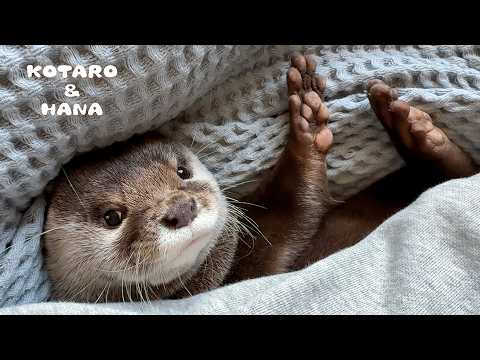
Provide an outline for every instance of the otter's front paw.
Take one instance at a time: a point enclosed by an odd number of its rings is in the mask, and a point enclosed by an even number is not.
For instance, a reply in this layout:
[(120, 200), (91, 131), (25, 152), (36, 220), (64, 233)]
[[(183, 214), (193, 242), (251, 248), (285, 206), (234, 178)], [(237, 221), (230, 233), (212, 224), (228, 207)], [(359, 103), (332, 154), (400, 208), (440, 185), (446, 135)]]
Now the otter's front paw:
[(316, 64), (312, 56), (304, 56), (300, 54), (294, 54), (291, 60), (291, 66), (287, 74), (287, 81), (289, 97), (290, 127), (290, 137), (288, 147), (296, 156), (307, 157), (313, 153), (317, 153), (325, 155), (333, 141), (333, 136), (331, 131), (327, 126), (329, 112), (322, 100), (325, 87), (326, 79), (315, 73)]

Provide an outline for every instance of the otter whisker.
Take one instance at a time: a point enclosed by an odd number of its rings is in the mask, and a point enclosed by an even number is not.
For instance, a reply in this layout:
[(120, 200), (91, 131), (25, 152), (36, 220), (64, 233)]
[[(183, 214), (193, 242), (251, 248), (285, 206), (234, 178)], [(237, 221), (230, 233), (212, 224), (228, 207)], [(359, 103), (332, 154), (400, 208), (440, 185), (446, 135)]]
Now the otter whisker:
[(166, 259), (168, 247), (168, 243), (165, 243), (164, 246), (163, 256), (162, 258), (164, 261), (165, 257)]
[(140, 282), (139, 271), (139, 264), (138, 266), (139, 260), (139, 252), (137, 252), (136, 261), (137, 267), (136, 265), (135, 276), (135, 282), (137, 294), (140, 296), (140, 300), (142, 303), (145, 302), (143, 297), (142, 290), (139, 283)]
[(244, 256), (238, 259), (240, 260), (251, 255), (253, 253), (255, 246), (255, 240), (253, 236), (252, 236), (249, 238), (253, 241), (252, 242), (251, 246), (244, 240), (240, 237), (239, 236), (239, 240), (249, 248), (249, 252)]
[[(145, 296), (148, 302), (150, 302), (147, 290), (145, 286), (146, 282), (145, 271), (145, 267), (146, 263), (149, 258), (148, 256), (145, 256), (143, 260), (138, 262), (136, 273), (137, 292), (139, 292), (141, 299), (142, 302), (146, 303), (146, 302), (143, 296), (143, 290), (145, 290)], [(140, 280), (140, 274), (144, 275), (142, 280)], [(140, 271), (140, 266), (142, 266), (142, 268)], [(138, 255), (137, 258), (139, 257)]]
[(163, 288), (165, 293), (167, 293), (166, 284), (166, 279), (163, 273), (164, 272), (160, 272), (162, 278), (162, 282)]
[(193, 147), (195, 140), (195, 134), (196, 136), (195, 132), (192, 137), (192, 141), (190, 145), (190, 149), (193, 149)]
[(182, 286), (187, 292), (190, 296), (193, 296), (191, 292), (188, 289), (183, 282), (181, 278), (181, 276), (178, 272), (177, 274), (178, 278)]
[(241, 214), (240, 210), (235, 209), (231, 206), (229, 206), (231, 215), (230, 218), (230, 223), (234, 230), (239, 231), (244, 230), (245, 234), (252, 236), (251, 232), (249, 230), (248, 226), (241, 222), (242, 212)]
[[(150, 299), (148, 293), (147, 284), (147, 280), (145, 276), (142, 282), (142, 285), (145, 292), (145, 296), (149, 305), (151, 305)], [(145, 263), (142, 268), (142, 272), (144, 275), (145, 271)]]
[(82, 294), (95, 282), (99, 279), (100, 275), (95, 276), (97, 277), (92, 277), (94, 278), (90, 281), (82, 288), (76, 293), (72, 296), (69, 296), (70, 300), (75, 301), (78, 295), (79, 296), (80, 294), (84, 295)]
[[(246, 224), (242, 223), (240, 220), (245, 220), (248, 224), (252, 226), (252, 230), (259, 234), (270, 246), (272, 246), (271, 242), (268, 240), (260, 229), (258, 225), (255, 221), (248, 216), (238, 207), (229, 202), (227, 205), (231, 212), (236, 215), (238, 221), (238, 225), (246, 231), (245, 227), (248, 228), (250, 227)], [(250, 235), (252, 235), (249, 231), (245, 232)]]
[(108, 296), (110, 288), (112, 282), (110, 280), (108, 283), (107, 293), (106, 291), (105, 299), (105, 303), (109, 302), (108, 301)]
[(70, 186), (78, 199), (80, 203), (86, 212), (86, 209), (78, 194), (69, 178), (63, 166), (62, 169), (62, 170)]
[(254, 206), (257, 207), (267, 210), (268, 210), (268, 208), (262, 205), (257, 204), (243, 201), (241, 201), (231, 197), (226, 196), (225, 195), (226, 199), (236, 202), (234, 203), (243, 204)]
[[(80, 288), (77, 292), (72, 295), (71, 295), (73, 291), (77, 290), (76, 289), (75, 287), (69, 287), (65, 292), (65, 298), (72, 301), (78, 300), (76, 297), (81, 294), (83, 295), (84, 292), (95, 282), (100, 278), (101, 274), (97, 274), (99, 275), (93, 277), (89, 282), (88, 280), (84, 287)], [(87, 273), (81, 266), (86, 264), (86, 262), (85, 258), (82, 264), (81, 260), (83, 259), (78, 259), (76, 260), (80, 262), (78, 269), (79, 270), (79, 274), (83, 274)], [(89, 294), (85, 297), (89, 299), (91, 294)]]
[(271, 246), (272, 246), (272, 244), (263, 233), (260, 229), (257, 223), (251, 218), (244, 214), (243, 213), (244, 218), (248, 223), (252, 225), (255, 231)]
[(41, 236), (50, 232), (57, 230), (63, 229), (66, 227), (62, 226), (61, 227), (53, 228), (40, 233), (40, 234), (35, 235), (37, 236)]
[(257, 180), (255, 179), (253, 180), (249, 180), (241, 182), (225, 187), (224, 188), (220, 187), (222, 191), (223, 192), (236, 187), (249, 183), (256, 182)]
[[(265, 241), (271, 246), (272, 246), (271, 242), (269, 241), (261, 231), (259, 228), (258, 224), (251, 218), (242, 211), (237, 211), (237, 214), (241, 219), (243, 219), (248, 222), (259, 235), (262, 236)], [(240, 209), (237, 207), (236, 207), (235, 206), (236, 210)], [(232, 205), (231, 202), (230, 205)]]
[(206, 272), (208, 267), (208, 257), (209, 259), (210, 254), (208, 254), (205, 259), (202, 267), (202, 281), (206, 280), (205, 279)]
[(234, 205), (228, 202), (228, 207), (229, 211), (227, 216), (227, 220), (225, 226), (226, 232), (232, 234), (229, 236), (235, 236), (235, 234), (240, 234), (242, 233), (252, 240), (252, 244), (251, 246), (243, 239), (241, 235), (237, 238), (249, 248), (249, 252), (244, 256), (239, 259), (242, 259), (252, 254), (255, 246), (255, 238), (247, 226), (240, 221), (236, 216), (232, 216), (236, 213), (239, 218), (241, 213), (242, 215), (242, 210)]
[(212, 155), (216, 153), (219, 153), (217, 152), (219, 151), (215, 150), (211, 152), (210, 152), (199, 157), (198, 156), (198, 160), (201, 160), (207, 158)]
[(127, 294), (130, 302), (134, 302), (133, 298), (132, 297), (132, 286), (133, 284), (130, 280), (128, 283)]
[[(124, 295), (124, 290), (123, 292), (124, 284), (124, 280), (126, 269), (130, 260), (133, 255), (133, 253), (132, 251), (129, 257), (126, 262), (126, 266), (124, 270), (123, 270), (121, 282), (121, 292), (123, 304), (125, 302)], [(131, 297), (130, 300), (131, 302)]]
[(206, 149), (210, 146), (214, 145), (218, 145), (213, 141), (209, 143), (208, 143), (200, 148), (200, 149), (194, 154), (198, 157), (200, 153)]
[[(133, 265), (129, 267), (123, 269), (123, 268), (119, 270), (110, 270), (99, 268), (95, 268), (96, 270), (108, 273), (113, 273), (124, 272), (128, 270), (131, 270), (135, 268), (135, 265)], [(145, 259), (139, 264), (145, 263), (148, 259), (146, 256)], [(133, 255), (133, 252), (132, 253)], [(127, 264), (128, 266), (128, 263)]]
[(100, 293), (98, 297), (95, 302), (95, 303), (99, 303), (98, 302), (100, 299), (102, 295), (106, 289), (109, 283), (107, 283)]
[[(151, 286), (147, 280), (147, 278), (145, 278), (144, 281), (144, 285), (145, 285), (147, 289), (146, 294), (148, 303), (151, 305), (150, 296), (149, 297), (149, 292), (151, 292), (153, 291), (154, 294), (154, 291)], [(145, 270), (144, 271), (145, 273)]]
[(123, 287), (124, 289), (124, 277), (122, 274), (121, 286), (121, 290), (122, 302), (125, 303), (124, 292)]
[(230, 215), (227, 220), (225, 226), (225, 230), (231, 235), (229, 236), (233, 236), (237, 233), (244, 233), (249, 236), (253, 238), (253, 234), (250, 232), (248, 228), (235, 217), (231, 215)]
[[(37, 234), (25, 240), (23, 244), (24, 244), (32, 240), (34, 240), (42, 236), (43, 235), (53, 231), (58, 230), (64, 229), (63, 225), (62, 227), (58, 227), (56, 228), (50, 229), (39, 234)], [(0, 252), (0, 256), (4, 255), (6, 253), (14, 247), (15, 246), (12, 242), (12, 244), (4, 249)]]
[(109, 270), (96, 267), (98, 268), (95, 268), (95, 270), (96, 270), (108, 273), (118, 273), (122, 272), (126, 270), (131, 270), (135, 267), (133, 266), (130, 267), (126, 269), (114, 270)]

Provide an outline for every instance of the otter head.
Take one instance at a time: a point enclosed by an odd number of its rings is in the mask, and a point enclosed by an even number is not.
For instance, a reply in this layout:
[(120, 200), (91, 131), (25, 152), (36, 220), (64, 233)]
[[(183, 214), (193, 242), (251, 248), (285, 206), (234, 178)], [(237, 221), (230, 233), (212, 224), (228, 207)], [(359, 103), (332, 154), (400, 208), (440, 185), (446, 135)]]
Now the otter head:
[(48, 197), (48, 207), (44, 240), (47, 267), (53, 286), (53, 294), (56, 299), (80, 301), (121, 301), (181, 296), (206, 290), (220, 285), (231, 265), (237, 242), (235, 235), (227, 236), (224, 231), (228, 217), (227, 203), (213, 176), (190, 150), (183, 145), (162, 140), (158, 135), (150, 134), (80, 156), (68, 164), (54, 182)]

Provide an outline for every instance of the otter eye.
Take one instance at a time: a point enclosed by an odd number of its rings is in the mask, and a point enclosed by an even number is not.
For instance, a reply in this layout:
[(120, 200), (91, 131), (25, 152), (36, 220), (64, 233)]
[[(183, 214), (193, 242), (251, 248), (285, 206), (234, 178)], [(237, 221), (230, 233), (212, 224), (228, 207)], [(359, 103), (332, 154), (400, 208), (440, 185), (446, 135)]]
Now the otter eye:
[(122, 218), (122, 214), (120, 211), (114, 210), (108, 210), (104, 215), (104, 219), (107, 225), (113, 227), (119, 226), (123, 219)]
[(186, 179), (191, 178), (191, 174), (185, 167), (181, 166), (180, 165), (177, 169), (177, 175), (182, 179)]

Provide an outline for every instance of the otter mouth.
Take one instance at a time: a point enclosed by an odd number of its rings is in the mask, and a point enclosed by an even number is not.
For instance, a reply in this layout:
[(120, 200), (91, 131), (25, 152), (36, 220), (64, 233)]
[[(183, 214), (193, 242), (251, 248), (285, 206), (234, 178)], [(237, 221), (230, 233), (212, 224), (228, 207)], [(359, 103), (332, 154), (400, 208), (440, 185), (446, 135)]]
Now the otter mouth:
[(188, 225), (176, 230), (164, 227), (160, 238), (156, 241), (151, 241), (147, 244), (145, 243), (132, 251), (146, 252), (139, 257), (150, 257), (150, 259), (144, 262), (140, 270), (134, 268), (127, 276), (132, 282), (145, 281), (153, 285), (165, 284), (193, 270), (202, 263), (215, 243), (220, 233), (219, 229), (223, 227), (219, 220), (220, 218), (216, 212), (207, 212), (199, 214), (197, 218)]
[(178, 255), (173, 259), (172, 258), (172, 262), (180, 256), (186, 251), (193, 246), (201, 242), (202, 238), (203, 237), (192, 237), (188, 242), (187, 240), (187, 244), (183, 246)]
[(197, 256), (204, 250), (211, 241), (211, 237), (207, 236), (196, 236), (190, 238), (180, 249), (176, 255), (165, 265), (168, 267), (173, 266), (177, 262), (180, 257), (184, 256), (188, 253), (192, 252), (197, 254)]

